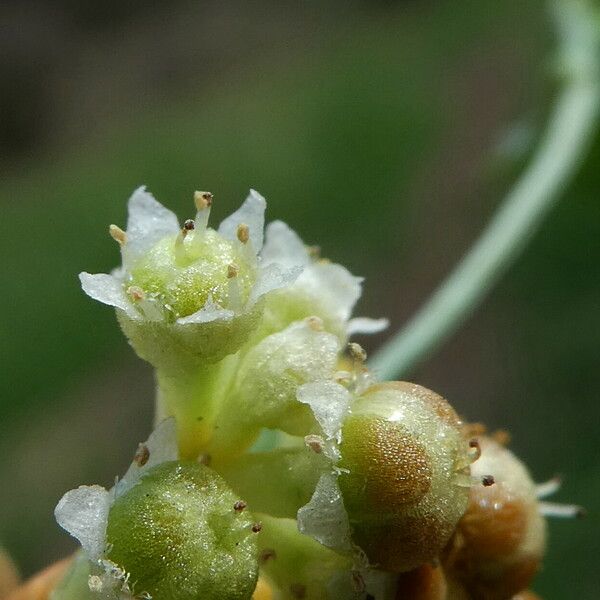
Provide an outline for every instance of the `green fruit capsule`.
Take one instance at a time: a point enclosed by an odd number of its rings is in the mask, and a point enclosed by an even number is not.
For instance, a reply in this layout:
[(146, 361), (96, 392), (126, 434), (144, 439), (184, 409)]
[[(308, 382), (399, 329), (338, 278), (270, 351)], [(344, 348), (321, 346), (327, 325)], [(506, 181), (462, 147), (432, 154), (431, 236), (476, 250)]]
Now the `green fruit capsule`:
[(135, 595), (148, 594), (155, 600), (242, 600), (251, 598), (256, 585), (258, 572), (257, 551), (257, 533), (260, 529), (245, 508), (245, 503), (235, 496), (222, 478), (209, 468), (198, 463), (173, 461), (164, 463), (149, 470), (137, 484), (116, 499), (110, 510), (107, 531), (108, 551), (106, 557), (128, 574), (128, 581)]
[(361, 395), (352, 406), (352, 412), (343, 424), (339, 483), (352, 529), (353, 541), (360, 546), (373, 566), (389, 571), (401, 572), (410, 570), (435, 559), (449, 539), (468, 503), (469, 483), (468, 472), (469, 448), (460, 431), (460, 421), (452, 408), (442, 397), (423, 387), (405, 382), (389, 382), (373, 386)]

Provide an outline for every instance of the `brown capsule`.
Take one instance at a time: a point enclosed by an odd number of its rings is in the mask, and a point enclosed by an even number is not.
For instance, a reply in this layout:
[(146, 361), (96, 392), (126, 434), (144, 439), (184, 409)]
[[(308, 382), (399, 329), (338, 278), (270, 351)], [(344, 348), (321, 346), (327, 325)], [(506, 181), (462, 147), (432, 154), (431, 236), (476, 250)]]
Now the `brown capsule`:
[(540, 514), (535, 485), (523, 464), (506, 448), (489, 437), (481, 437), (480, 441), (482, 453), (480, 459), (471, 466), (472, 475), (481, 478), (482, 482), (489, 473), (494, 473), (495, 484), (491, 486), (475, 485), (471, 488), (468, 508), (460, 522), (444, 556), (444, 564), (447, 570), (461, 582), (474, 600), (505, 600), (526, 589), (538, 570), (545, 548), (545, 521)]

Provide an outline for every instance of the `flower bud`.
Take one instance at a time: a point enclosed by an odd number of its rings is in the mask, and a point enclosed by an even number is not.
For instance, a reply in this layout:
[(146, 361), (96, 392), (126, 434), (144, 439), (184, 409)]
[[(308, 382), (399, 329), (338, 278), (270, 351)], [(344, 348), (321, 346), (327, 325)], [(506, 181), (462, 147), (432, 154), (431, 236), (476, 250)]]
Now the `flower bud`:
[(389, 382), (370, 387), (354, 402), (342, 428), (342, 434), (339, 484), (352, 529), (352, 540), (365, 552), (372, 566), (394, 572), (408, 571), (435, 559), (450, 537), (458, 521), (466, 509), (468, 498), (468, 446), (461, 433), (459, 419), (450, 405), (440, 396), (420, 386), (404, 382)]
[(447, 566), (463, 583), (473, 597), (489, 600), (504, 600), (525, 589), (537, 571), (545, 550), (546, 526), (536, 494), (536, 487), (523, 463), (505, 447), (488, 437), (480, 437), (481, 456), (471, 467), (472, 475), (479, 477), (488, 474), (493, 474), (495, 484), (491, 486), (475, 486), (471, 489), (467, 511), (460, 521), (448, 553)]
[(224, 589), (231, 600), (250, 599), (256, 585), (258, 568), (256, 526), (244, 503), (230, 491), (223, 479), (210, 469), (197, 463), (172, 461), (156, 466), (144, 474), (137, 484), (116, 499), (110, 510), (107, 531), (108, 550), (107, 558), (129, 574), (129, 580), (135, 594), (146, 592), (153, 598), (168, 598), (172, 600), (206, 600), (223, 598)]

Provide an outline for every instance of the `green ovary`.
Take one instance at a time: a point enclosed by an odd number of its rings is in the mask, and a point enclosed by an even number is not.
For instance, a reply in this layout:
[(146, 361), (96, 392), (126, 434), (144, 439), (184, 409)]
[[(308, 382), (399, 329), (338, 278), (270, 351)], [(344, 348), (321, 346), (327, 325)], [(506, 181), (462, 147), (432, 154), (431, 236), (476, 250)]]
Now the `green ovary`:
[(152, 469), (132, 488), (116, 500), (110, 511), (107, 534), (110, 551), (107, 557), (129, 574), (136, 595), (147, 591), (155, 600), (245, 600), (251, 598), (257, 579), (257, 534), (252, 531), (253, 520), (247, 511), (235, 510), (236, 497), (222, 478), (209, 468), (197, 463), (176, 461), (162, 464)]
[(188, 316), (202, 308), (211, 295), (214, 302), (225, 308), (230, 308), (232, 301), (230, 290), (230, 266), (237, 270), (236, 280), (241, 301), (245, 303), (255, 280), (255, 267), (249, 263), (241, 245), (225, 239), (213, 230), (208, 229), (204, 231), (190, 231), (184, 239), (173, 237), (164, 238), (135, 263), (130, 270), (130, 278), (126, 286), (135, 286), (141, 289), (146, 296), (158, 299), (175, 318)]

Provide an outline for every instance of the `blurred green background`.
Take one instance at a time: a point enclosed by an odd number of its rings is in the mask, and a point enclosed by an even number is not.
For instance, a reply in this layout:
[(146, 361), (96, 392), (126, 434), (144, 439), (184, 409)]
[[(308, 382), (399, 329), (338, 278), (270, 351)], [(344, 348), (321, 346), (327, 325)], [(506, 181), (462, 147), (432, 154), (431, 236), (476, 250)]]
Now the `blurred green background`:
[[(133, 355), (120, 333), (111, 310), (87, 299), (78, 287), (78, 271), (104, 272), (117, 264), (118, 250), (107, 234), (108, 223), (125, 223), (125, 200), (142, 182), (183, 219), (192, 216), (192, 190), (209, 188), (215, 195), (214, 222), (236, 207), (251, 186), (269, 199), (269, 217), (286, 219), (305, 239), (368, 280), (358, 313), (391, 318), (393, 331), (407, 320), (469, 247), (534, 149), (558, 85), (550, 70), (554, 38), (544, 1), (457, 0), (278, 2), (136, 2), (62, 0), (55, 2), (9, 2), (0, 7), (0, 109), (1, 311), (0, 412), (0, 537), (27, 575), (75, 547), (55, 523), (51, 512), (63, 492), (82, 483), (109, 484), (126, 467), (137, 444), (150, 429), (153, 388), (151, 371)], [(588, 520), (550, 523), (550, 551), (534, 588), (545, 598), (598, 599), (600, 460), (598, 437), (600, 428), (599, 379), (600, 134), (590, 155), (558, 205), (518, 262), (483, 305), (445, 346), (410, 377), (446, 396), (464, 417), (511, 430), (514, 448), (540, 481), (562, 472), (566, 481), (557, 499), (586, 505)], [(372, 351), (386, 336), (363, 340)]]

